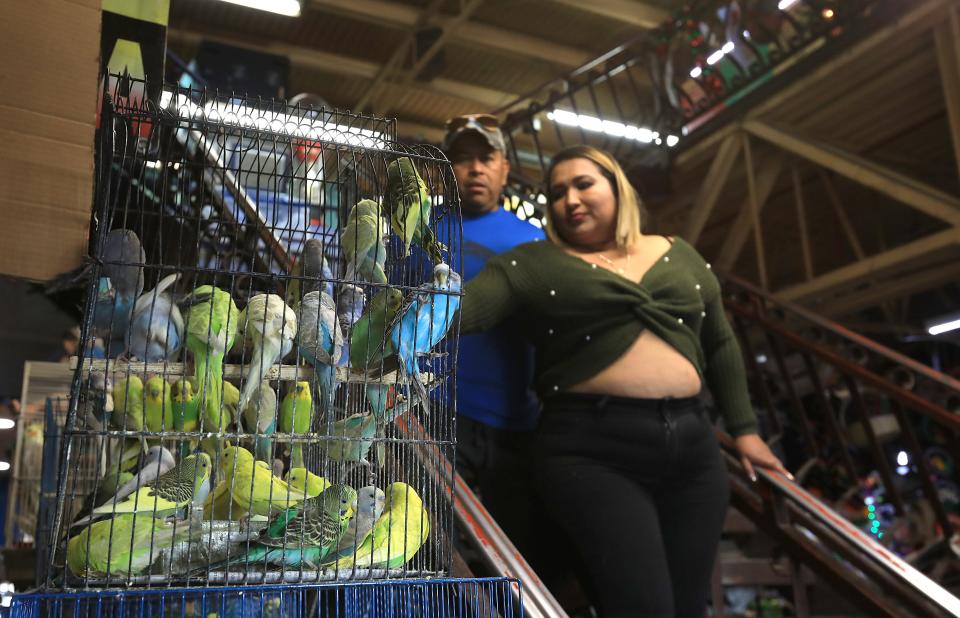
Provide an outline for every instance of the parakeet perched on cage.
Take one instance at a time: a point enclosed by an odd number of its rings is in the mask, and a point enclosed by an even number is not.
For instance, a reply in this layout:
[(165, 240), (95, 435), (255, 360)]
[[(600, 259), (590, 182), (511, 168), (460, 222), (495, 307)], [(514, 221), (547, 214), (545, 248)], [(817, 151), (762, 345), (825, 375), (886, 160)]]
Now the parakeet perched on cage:
[(198, 430), (199, 412), (199, 398), (195, 396), (192, 383), (185, 378), (177, 381), (173, 386), (172, 391), (172, 400), (174, 405), (175, 413), (183, 418), (183, 430), (189, 432), (194, 432)]
[(324, 254), (324, 242), (315, 238), (310, 238), (304, 244), (303, 249), (292, 270), (286, 288), (285, 301), (291, 307), (296, 308), (304, 295), (314, 291), (323, 291), (330, 295), (334, 294), (332, 281), (334, 275)]
[(269, 436), (275, 433), (277, 424), (277, 395), (273, 389), (267, 381), (263, 381), (248, 402), (242, 413), (242, 423), (246, 432), (257, 434), (254, 451), (256, 459), (267, 462), (272, 460), (273, 441)]
[(291, 468), (287, 473), (284, 480), (292, 487), (302, 492), (309, 498), (317, 496), (332, 484), (324, 478), (312, 473), (304, 468)]
[(284, 302), (283, 298), (275, 294), (259, 294), (250, 298), (247, 305), (240, 315), (239, 326), (246, 339), (252, 343), (252, 350), (248, 364), (247, 372), (239, 400), (239, 409), (244, 409), (255, 391), (260, 385), (270, 367), (290, 352), (297, 334), (298, 322), (296, 313)]
[(127, 229), (117, 229), (109, 232), (101, 252), (102, 263), (94, 312), (94, 333), (110, 344), (110, 349), (113, 355), (123, 351), (123, 338), (127, 332), (137, 299), (143, 291), (144, 284), (143, 265), (146, 261), (146, 255), (137, 234)]
[[(136, 375), (130, 375), (116, 379), (112, 390), (114, 407), (111, 417), (112, 424), (116, 429), (131, 432), (142, 432), (145, 428), (145, 401), (144, 386), (140, 377)], [(122, 450), (120, 456), (122, 470), (130, 469), (135, 464), (139, 455), (147, 450), (146, 439), (142, 436), (123, 439)]]
[(205, 285), (194, 289), (185, 302), (188, 309), (186, 346), (194, 356), (194, 374), (195, 389), (200, 401), (200, 412), (203, 431), (220, 432), (225, 430), (230, 421), (222, 412), (221, 405), (223, 393), (223, 358), (234, 344), (239, 323), (239, 309), (228, 292), (209, 285)]
[(365, 199), (354, 205), (351, 209), (341, 235), (341, 247), (346, 263), (345, 281), (354, 281), (357, 275), (369, 283), (386, 284), (388, 280), (384, 270), (386, 258), (386, 249), (384, 243), (384, 229), (380, 206), (376, 201)]
[(411, 158), (401, 157), (391, 162), (387, 168), (387, 182), (383, 205), (389, 216), (391, 226), (396, 234), (403, 240), (405, 248), (405, 256), (410, 256), (410, 247), (415, 243), (421, 246), (431, 258), (435, 264), (444, 261), (441, 253), (445, 248), (436, 239), (430, 226), (431, 208), (432, 204), (429, 189), (419, 174)]
[(351, 556), (356, 548), (365, 538), (383, 512), (385, 504), (385, 494), (383, 490), (371, 485), (358, 490), (357, 503), (354, 515), (351, 519), (349, 525), (340, 542), (337, 549), (337, 554), (341, 556), (346, 555), (347, 550)]
[(144, 386), (145, 397), (144, 408), (145, 425), (150, 432), (177, 431), (183, 429), (183, 420), (174, 406), (171, 394), (172, 388), (168, 382), (161, 376), (152, 376)]
[(315, 568), (335, 550), (348, 525), (356, 504), (357, 491), (345, 485), (332, 485), (316, 497), (308, 499), (273, 516), (256, 541), (256, 546), (242, 556), (211, 566), (211, 570), (239, 564), (250, 565), (263, 562), (291, 567), (305, 566)]
[(399, 568), (411, 559), (425, 542), (430, 532), (429, 517), (420, 497), (412, 487), (400, 482), (395, 482), (387, 487), (383, 513), (376, 521), (373, 527), (357, 546), (354, 552), (351, 547), (348, 555), (343, 555), (337, 560), (323, 566), (338, 570), (348, 570), (354, 568)]
[(99, 500), (99, 505), (121, 501), (135, 491), (152, 483), (158, 478), (176, 466), (176, 461), (172, 453), (167, 449), (161, 446), (152, 446), (147, 451), (136, 474), (120, 486), (114, 494), (109, 497), (103, 496)]
[(75, 526), (78, 521), (88, 518), (93, 508), (106, 500), (112, 500), (117, 493), (118, 489), (133, 479), (135, 475), (128, 471), (119, 471), (113, 470), (105, 475), (100, 481), (94, 491), (87, 495), (80, 509), (74, 516), (74, 522), (70, 525)]
[(301, 355), (313, 367), (318, 387), (321, 412), (326, 412), (332, 408), (336, 387), (336, 376), (335, 367), (340, 358), (344, 339), (336, 313), (336, 306), (332, 298), (324, 292), (314, 291), (304, 296), (298, 310), (300, 328), (297, 341)]
[[(143, 486), (120, 502), (110, 501), (92, 510), (91, 516), (121, 513), (150, 513), (156, 516), (168, 514), (193, 502), (204, 483), (208, 482), (212, 469), (210, 457), (205, 453), (198, 453), (187, 457), (166, 473), (147, 485)], [(73, 525), (87, 523), (84, 519)]]
[(67, 544), (66, 561), (71, 572), (78, 577), (128, 577), (141, 574), (160, 556), (160, 551), (200, 533), (198, 529), (182, 523), (168, 523), (151, 515), (139, 514), (123, 514), (110, 519), (95, 522), (70, 539)]
[(142, 431), (145, 425), (144, 398), (144, 387), (142, 379), (135, 374), (118, 378), (115, 382), (112, 390), (113, 394), (114, 408), (112, 416), (112, 423), (116, 429), (131, 431)]
[(130, 322), (128, 354), (133, 358), (150, 362), (155, 362), (174, 359), (181, 348), (185, 329), (184, 321), (181, 313), (167, 289), (182, 276), (178, 273), (174, 273), (162, 279), (152, 291), (142, 294), (136, 301)]
[(434, 280), (421, 288), (390, 333), (391, 350), (396, 352), (400, 360), (400, 367), (405, 377), (411, 381), (417, 390), (425, 410), (430, 410), (425, 385), (422, 378), (417, 357), (430, 351), (446, 334), (459, 307), (460, 299), (457, 293), (461, 290), (462, 282), (460, 275), (442, 263), (434, 267)]
[[(269, 516), (278, 509), (286, 509), (304, 500), (306, 495), (291, 487), (283, 480), (274, 476), (267, 462), (255, 461), (252, 454), (244, 448), (233, 446), (225, 449), (221, 459), (220, 468), (235, 503), (244, 509), (257, 515)], [(210, 494), (215, 497), (216, 491)]]
[[(323, 443), (326, 455), (330, 460), (338, 462), (358, 462), (370, 466), (367, 456), (377, 434), (377, 420), (372, 414), (357, 413), (332, 423), (327, 427), (322, 427), (319, 434), (328, 436)], [(379, 460), (382, 466), (383, 461)]]
[[(295, 384), (294, 388), (285, 395), (281, 403), (279, 425), (281, 432), (292, 434), (307, 434), (311, 429), (313, 414), (313, 402), (310, 383), (305, 381), (300, 381)], [(303, 444), (300, 440), (292, 443), (290, 449), (291, 455), (290, 464), (292, 468), (304, 468), (303, 451)]]
[(378, 369), (383, 358), (388, 354), (389, 339), (387, 331), (388, 327), (394, 320), (403, 303), (403, 296), (400, 290), (393, 288), (386, 288), (375, 294), (361, 316), (353, 326), (350, 345), (350, 362), (353, 370), (368, 372)]

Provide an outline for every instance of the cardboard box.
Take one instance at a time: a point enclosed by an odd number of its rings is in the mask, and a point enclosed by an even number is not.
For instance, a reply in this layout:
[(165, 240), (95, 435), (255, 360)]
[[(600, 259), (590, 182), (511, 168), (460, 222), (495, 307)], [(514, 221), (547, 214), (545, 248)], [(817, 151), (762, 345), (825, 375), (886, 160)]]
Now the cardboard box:
[(100, 0), (37, 0), (5, 4), (0, 26), (0, 100), (0, 248), (0, 274), (43, 281), (79, 265), (87, 251), (94, 178), (94, 136), (100, 44), (101, 12)]

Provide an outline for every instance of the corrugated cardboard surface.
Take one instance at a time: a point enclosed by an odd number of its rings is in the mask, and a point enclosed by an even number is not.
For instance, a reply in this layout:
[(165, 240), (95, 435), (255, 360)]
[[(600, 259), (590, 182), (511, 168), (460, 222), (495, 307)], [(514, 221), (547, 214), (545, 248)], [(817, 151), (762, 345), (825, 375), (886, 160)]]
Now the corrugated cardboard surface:
[(0, 25), (0, 112), (0, 273), (43, 281), (77, 266), (86, 252), (93, 191), (93, 144), (96, 107), (101, 15), (100, 0), (36, 0), (6, 3)]

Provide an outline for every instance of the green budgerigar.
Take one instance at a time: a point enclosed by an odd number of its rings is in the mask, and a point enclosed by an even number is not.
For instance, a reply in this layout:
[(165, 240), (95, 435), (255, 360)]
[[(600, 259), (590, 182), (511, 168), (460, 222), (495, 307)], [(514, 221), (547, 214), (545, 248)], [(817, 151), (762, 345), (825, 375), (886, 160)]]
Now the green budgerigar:
[(354, 552), (352, 547), (338, 555), (339, 559), (326, 565), (338, 570), (347, 570), (353, 568), (399, 568), (411, 559), (425, 542), (429, 534), (430, 526), (428, 515), (421, 499), (413, 488), (401, 482), (396, 482), (387, 487), (384, 509), (371, 530), (356, 547)]
[(319, 495), (274, 515), (255, 541), (256, 546), (243, 555), (210, 567), (215, 568), (238, 564), (249, 565), (263, 562), (291, 567), (305, 566), (316, 569), (337, 547), (353, 515), (357, 500), (357, 492), (351, 487), (339, 484), (331, 486)]
[(388, 281), (384, 271), (386, 256), (383, 223), (380, 206), (376, 201), (365, 199), (352, 206), (341, 236), (341, 249), (347, 265), (344, 281), (353, 281), (358, 273), (363, 279), (371, 283), (384, 284)]
[[(306, 381), (298, 381), (293, 389), (284, 396), (280, 408), (279, 428), (281, 432), (292, 434), (307, 434), (311, 429), (313, 410), (313, 401), (310, 383)], [(291, 454), (290, 464), (292, 468), (304, 468), (303, 443), (299, 441), (292, 443), (290, 450)]]
[[(371, 414), (357, 413), (332, 423), (329, 427), (321, 428), (321, 433), (327, 436), (323, 443), (326, 455), (330, 460), (338, 462), (358, 462), (370, 466), (367, 456), (378, 432), (378, 425), (376, 417)], [(380, 458), (379, 462), (382, 466), (385, 462)]]
[(181, 430), (183, 426), (182, 417), (178, 424), (176, 418), (179, 414), (174, 406), (171, 393), (172, 389), (169, 383), (162, 376), (153, 376), (144, 384), (145, 396), (144, 412), (146, 428), (152, 432)]
[(203, 432), (224, 432), (231, 421), (222, 411), (223, 385), (223, 358), (235, 343), (240, 311), (228, 292), (210, 285), (203, 285), (193, 290), (184, 303), (188, 306), (186, 346), (193, 355), (195, 365), (194, 370), (195, 390), (201, 402), (199, 406)]
[(143, 431), (145, 424), (144, 397), (144, 385), (140, 377), (131, 375), (117, 380), (112, 389), (114, 405), (112, 416), (112, 423), (116, 429), (130, 431)]
[(77, 577), (119, 577), (126, 578), (143, 573), (161, 555), (161, 550), (188, 539), (192, 534), (198, 534), (198, 530), (182, 522), (170, 523), (146, 514), (123, 514), (116, 517), (95, 522), (70, 539), (67, 544), (66, 561), (71, 572)]
[[(226, 489), (235, 503), (245, 510), (257, 515), (270, 516), (280, 509), (287, 509), (304, 500), (306, 496), (301, 492), (291, 487), (283, 480), (273, 475), (270, 466), (265, 462), (255, 461), (253, 455), (243, 447), (231, 446), (225, 449), (219, 463)], [(218, 492), (216, 488), (211, 494), (214, 501)]]
[(444, 261), (441, 253), (445, 248), (436, 239), (430, 226), (431, 202), (429, 189), (419, 174), (411, 158), (407, 157), (399, 157), (389, 164), (387, 170), (387, 182), (383, 205), (389, 216), (391, 226), (396, 234), (403, 240), (405, 248), (405, 256), (410, 256), (410, 246), (415, 243), (420, 245), (436, 264)]
[(292, 487), (304, 493), (309, 498), (315, 497), (328, 488), (331, 484), (323, 477), (321, 477), (303, 468), (291, 468), (285, 476), (285, 481)]
[[(198, 453), (185, 458), (173, 468), (150, 483), (144, 485), (121, 501), (115, 503), (111, 500), (92, 510), (91, 516), (121, 513), (149, 513), (153, 515), (166, 515), (186, 506), (192, 501), (202, 485), (209, 480), (212, 470), (211, 458), (205, 453)], [(79, 525), (87, 522), (82, 520), (73, 525)]]
[[(114, 405), (111, 417), (112, 423), (116, 429), (132, 432), (142, 432), (145, 427), (144, 385), (140, 377), (136, 375), (130, 375), (116, 380), (112, 389)], [(146, 452), (148, 447), (142, 435), (136, 438), (125, 439), (122, 444), (120, 470), (127, 470), (135, 465), (141, 453)]]
[(390, 343), (387, 334), (387, 329), (392, 323), (403, 304), (403, 295), (400, 290), (393, 288), (386, 288), (375, 294), (352, 329), (350, 347), (350, 362), (352, 370), (367, 372), (378, 369), (383, 358), (389, 354)]

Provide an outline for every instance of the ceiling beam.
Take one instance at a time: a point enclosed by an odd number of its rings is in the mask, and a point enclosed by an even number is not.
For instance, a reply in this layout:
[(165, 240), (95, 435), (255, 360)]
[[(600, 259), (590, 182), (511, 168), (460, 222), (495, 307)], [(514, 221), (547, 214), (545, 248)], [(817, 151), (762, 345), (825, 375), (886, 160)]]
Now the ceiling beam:
[(956, 226), (960, 224), (960, 199), (923, 183), (829, 144), (807, 137), (798, 135), (789, 129), (750, 119), (742, 125), (746, 131), (777, 146), (877, 191), (928, 215)]
[(573, 7), (577, 9), (612, 19), (617, 21), (647, 29), (658, 27), (671, 18), (670, 12), (660, 8), (635, 0), (591, 0), (586, 2), (581, 0), (553, 0), (557, 3)]
[(732, 168), (738, 157), (740, 150), (740, 142), (739, 135), (733, 133), (722, 144), (699, 191), (683, 235), (688, 242), (695, 245), (709, 218), (726, 182)]
[(858, 289), (825, 304), (817, 307), (817, 313), (829, 318), (838, 318), (852, 314), (858, 311), (926, 291), (960, 279), (960, 264), (955, 261), (934, 266), (926, 266), (919, 272), (907, 274), (896, 279), (872, 286), (864, 290)]
[[(749, 236), (754, 224), (751, 209), (751, 198), (748, 196), (737, 210), (737, 218), (730, 228), (725, 233), (726, 239), (716, 260), (717, 266), (722, 269), (728, 271), (732, 268)], [(783, 152), (776, 152), (770, 157), (765, 159), (756, 174), (756, 183), (757, 214), (764, 208), (767, 202), (779, 176), (784, 160)]]
[[(570, 68), (580, 67), (594, 57), (591, 52), (547, 41), (520, 33), (478, 23), (473, 22), (460, 25), (457, 31), (457, 42), (465, 45), (483, 47), (516, 56), (533, 58)], [(310, 7), (392, 27), (408, 28), (416, 25), (420, 12), (416, 7), (382, 0), (312, 0)], [(429, 23), (446, 29), (452, 18), (436, 16)]]
[[(212, 34), (205, 32), (172, 27), (167, 31), (170, 40), (194, 45), (203, 39), (229, 45), (285, 56), (295, 65), (325, 72), (373, 80), (381, 68), (380, 64), (311, 48), (272, 41), (266, 41)], [(483, 109), (492, 109), (520, 96), (516, 93), (502, 91), (444, 78), (437, 78), (428, 83), (416, 83), (415, 89), (458, 98), (481, 105)]]
[(955, 248), (960, 244), (960, 228), (955, 227), (931, 235), (879, 254), (867, 258), (824, 274), (809, 281), (780, 290), (776, 293), (781, 299), (793, 302), (806, 300), (819, 295), (823, 295), (870, 275), (880, 278), (885, 273), (907, 268), (910, 262), (916, 261), (946, 249)]

